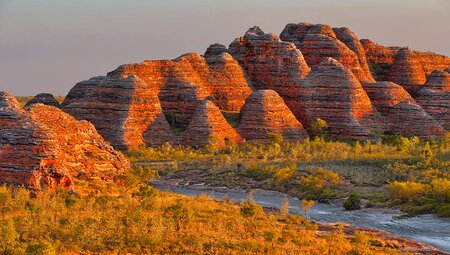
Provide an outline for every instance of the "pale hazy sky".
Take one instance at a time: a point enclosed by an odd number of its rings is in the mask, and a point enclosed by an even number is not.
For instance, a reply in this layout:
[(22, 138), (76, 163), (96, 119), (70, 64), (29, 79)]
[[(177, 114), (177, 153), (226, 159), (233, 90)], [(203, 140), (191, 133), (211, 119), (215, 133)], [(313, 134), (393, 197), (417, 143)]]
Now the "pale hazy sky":
[(147, 59), (158, 59), (173, 58), (188, 52), (195, 52), (203, 54), (208, 45), (216, 42), (228, 45), (237, 37), (243, 35), (248, 28), (257, 24), (266, 32), (280, 33), (287, 23), (309, 22), (329, 24), (334, 27), (345, 26), (350, 27), (361, 38), (369, 38), (376, 42), (386, 45), (409, 46), (414, 49), (435, 51), (450, 56), (450, 0), (146, 0), (30, 0), (26, 1), (14, 0), (0, 0), (0, 91), (5, 90), (17, 95), (34, 95), (40, 92), (48, 92), (58, 95), (65, 95), (76, 82), (111, 71), (121, 64), (137, 62)]

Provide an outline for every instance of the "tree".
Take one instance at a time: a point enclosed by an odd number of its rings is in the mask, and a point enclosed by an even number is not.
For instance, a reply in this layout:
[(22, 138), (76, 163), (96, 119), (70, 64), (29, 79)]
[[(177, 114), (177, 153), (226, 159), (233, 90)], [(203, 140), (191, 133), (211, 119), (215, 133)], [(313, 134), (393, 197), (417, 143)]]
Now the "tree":
[(429, 163), (431, 160), (433, 156), (433, 153), (430, 145), (427, 141), (423, 148), (421, 152), (421, 156), (423, 157), (425, 161)]
[(175, 224), (176, 230), (179, 231), (183, 225), (189, 221), (191, 213), (190, 212), (188, 208), (183, 204), (182, 204), (178, 201), (176, 204), (169, 207), (165, 209), (164, 216), (167, 218), (172, 220)]
[(281, 203), (279, 210), (279, 216), (282, 218), (286, 218), (289, 213), (289, 199), (287, 195), (284, 195), (284, 196)]
[(309, 221), (309, 212), (311, 208), (314, 204), (315, 202), (312, 200), (302, 199), (301, 202), (301, 208), (302, 210), (305, 214), (307, 221)]

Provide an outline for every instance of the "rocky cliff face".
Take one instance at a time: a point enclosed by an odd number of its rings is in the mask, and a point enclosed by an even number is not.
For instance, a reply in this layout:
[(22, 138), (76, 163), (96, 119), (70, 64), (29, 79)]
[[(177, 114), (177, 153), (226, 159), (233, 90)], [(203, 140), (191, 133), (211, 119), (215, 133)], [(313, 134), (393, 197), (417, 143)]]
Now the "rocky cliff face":
[(28, 107), (32, 105), (40, 103), (43, 104), (53, 106), (59, 108), (60, 108), (60, 106), (59, 102), (55, 99), (53, 95), (48, 93), (40, 93), (28, 101), (25, 105), (25, 107)]
[(197, 107), (189, 124), (183, 135), (182, 144), (197, 147), (211, 146), (218, 147), (222, 147), (229, 144), (235, 144), (239, 143), (243, 140), (238, 133), (228, 123), (217, 106), (212, 102), (208, 100), (203, 100)]
[[(79, 120), (87, 120), (94, 124), (100, 134), (115, 147), (123, 149), (137, 147), (143, 144), (151, 146), (158, 145), (168, 142), (175, 142), (176, 138), (164, 116), (157, 94), (157, 89), (150, 89), (145, 82), (133, 74), (125, 78), (117, 77), (113, 76), (104, 78), (95, 85), (91, 86), (81, 97), (69, 104), (65, 102), (64, 110)], [(77, 96), (71, 95), (70, 99)]]
[(364, 89), (370, 97), (372, 103), (384, 118), (383, 124), (385, 132), (392, 135), (414, 136), (429, 139), (442, 137), (444, 131), (443, 127), (418, 104), (415, 101), (401, 86), (391, 82), (379, 82), (377, 83), (367, 83), (362, 85)]
[(416, 100), (427, 112), (431, 115), (448, 131), (450, 131), (450, 72), (437, 70), (432, 72), (427, 81), (424, 87), (417, 93)]
[[(185, 125), (188, 124), (197, 105), (203, 100), (207, 98), (214, 102), (220, 109), (227, 112), (238, 113), (245, 101), (245, 99), (252, 91), (251, 86), (246, 77), (242, 69), (234, 58), (226, 52), (226, 48), (216, 45), (212, 45), (205, 54), (205, 57), (192, 53), (184, 55), (174, 60), (150, 61), (145, 61), (139, 64), (129, 64), (121, 66), (107, 75), (113, 77), (126, 77), (129, 75), (135, 75), (147, 83), (148, 87), (157, 93), (165, 114), (169, 117), (169, 121), (173, 120)], [(215, 47), (219, 47), (218, 51)]]
[(379, 125), (380, 115), (372, 105), (370, 100), (363, 88), (352, 72), (337, 61), (331, 58), (328, 58), (309, 74), (301, 84), (298, 98), (302, 107), (303, 113), (306, 118), (302, 123), (314, 123), (317, 118), (325, 120), (329, 127), (329, 134), (335, 137), (362, 139), (366, 138), (372, 133), (382, 129)]
[(298, 24), (288, 24), (282, 32), (280, 36), (283, 41), (293, 42), (303, 54), (308, 64), (312, 67), (318, 66), (325, 58), (330, 57), (336, 59), (352, 72), (360, 82), (372, 82), (374, 81), (365, 58), (364, 50), (357, 37), (349, 28), (338, 28), (332, 29), (329, 25), (318, 24), (300, 23)]
[(424, 84), (426, 80), (426, 76), (421, 63), (415, 52), (407, 48), (401, 48), (395, 56), (393, 64), (390, 67), (387, 76), (387, 80), (391, 81), (400, 85), (406, 89), (409, 93), (414, 95)]
[(291, 109), (296, 114), (299, 107), (296, 98), (298, 91), (298, 87), (300, 80), (306, 76), (310, 70), (303, 57), (302, 53), (298, 50), (294, 44), (281, 41), (278, 35), (272, 34), (266, 34), (258, 27), (253, 27), (248, 30), (244, 36), (236, 39), (230, 44), (229, 51), (241, 65), (249, 77), (254, 87), (258, 89), (270, 89), (275, 91), (284, 99), (286, 103)]
[(277, 134), (282, 136), (284, 140), (291, 141), (298, 141), (307, 137), (307, 134), (302, 125), (284, 103), (283, 99), (273, 90), (259, 90), (254, 92), (248, 97), (239, 117), (239, 124), (237, 129), (243, 138), (249, 141), (265, 142), (269, 140), (269, 134)]
[(79, 179), (105, 181), (111, 181), (114, 176), (130, 169), (130, 164), (122, 154), (116, 151), (109, 145), (102, 138), (96, 131), (93, 125), (85, 121), (79, 121), (55, 107), (38, 104), (30, 106), (28, 110), (22, 109), (12, 95), (0, 91), (0, 182), (16, 185), (24, 185), (35, 190), (64, 188), (68, 190), (77, 190), (74, 186), (74, 180)]

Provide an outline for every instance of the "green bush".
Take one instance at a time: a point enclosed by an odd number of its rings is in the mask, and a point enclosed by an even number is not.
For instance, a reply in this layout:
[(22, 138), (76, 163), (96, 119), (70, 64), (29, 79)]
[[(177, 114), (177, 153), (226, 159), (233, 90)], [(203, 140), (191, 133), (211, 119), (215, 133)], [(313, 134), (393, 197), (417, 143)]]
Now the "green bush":
[(361, 198), (358, 194), (354, 193), (351, 193), (347, 199), (344, 203), (343, 206), (345, 209), (346, 210), (357, 210), (361, 209), (360, 202), (361, 202)]

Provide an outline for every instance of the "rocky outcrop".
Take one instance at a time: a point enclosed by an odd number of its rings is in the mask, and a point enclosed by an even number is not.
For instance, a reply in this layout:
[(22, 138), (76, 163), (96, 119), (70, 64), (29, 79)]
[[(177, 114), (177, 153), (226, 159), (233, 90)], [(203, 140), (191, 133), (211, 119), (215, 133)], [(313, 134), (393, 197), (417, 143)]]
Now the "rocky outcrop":
[(437, 138), (442, 136), (444, 132), (444, 128), (418, 104), (415, 101), (401, 86), (391, 82), (379, 82), (377, 83), (363, 84), (363, 88), (367, 92), (372, 103), (384, 118), (384, 129), (387, 134), (407, 136), (416, 136), (427, 139)]
[(236, 39), (230, 44), (229, 51), (245, 70), (254, 87), (258, 89), (269, 89), (274, 90), (279, 94), (294, 113), (297, 113), (299, 107), (297, 103), (296, 96), (298, 93), (298, 87), (300, 80), (306, 76), (310, 70), (304, 59), (302, 54), (293, 43), (283, 42), (276, 34), (266, 34), (258, 27), (253, 27), (248, 30), (244, 36)]
[(417, 57), (421, 63), (424, 71), (427, 75), (431, 74), (434, 70), (445, 70), (446, 68), (450, 68), (450, 57), (449, 57), (442, 55), (437, 54), (433, 52), (427, 52), (415, 51)]
[(362, 139), (366, 138), (372, 133), (382, 129), (379, 125), (380, 115), (372, 105), (370, 100), (360, 83), (349, 69), (345, 68), (342, 64), (332, 58), (328, 58), (310, 73), (301, 84), (298, 98), (302, 107), (303, 115), (307, 118), (301, 122), (310, 125), (315, 122), (317, 118), (323, 119), (327, 122), (329, 129), (329, 135), (340, 138)]
[(130, 169), (130, 165), (127, 159), (119, 152), (114, 151), (96, 131), (93, 125), (85, 121), (79, 121), (55, 107), (38, 104), (30, 106), (28, 110), (23, 110), (12, 95), (0, 91), (0, 182), (15, 185), (24, 185), (34, 190), (55, 190), (59, 188), (77, 191), (74, 183), (75, 179), (105, 181), (112, 181), (113, 177)]
[(360, 42), (364, 49), (366, 54), (366, 58), (369, 63), (372, 64), (386, 64), (390, 65), (394, 62), (395, 56), (395, 55), (400, 48), (398, 47), (386, 47), (376, 43), (368, 39), (361, 39)]
[(144, 144), (151, 146), (162, 144), (166, 142), (172, 143), (176, 143), (176, 138), (164, 116), (157, 94), (157, 90), (149, 88), (147, 84), (136, 76), (131, 75), (126, 78), (116, 77), (107, 77), (101, 80), (84, 95), (71, 103), (64, 106), (64, 110), (79, 120), (87, 120), (94, 124), (99, 133), (116, 148), (125, 149), (138, 147)]
[(56, 100), (52, 94), (46, 93), (40, 93), (28, 101), (25, 105), (25, 107), (28, 107), (32, 105), (40, 103), (43, 104), (53, 106), (59, 108), (60, 108), (60, 103)]
[(121, 66), (107, 75), (113, 77), (126, 77), (129, 75), (135, 75), (144, 81), (158, 96), (165, 114), (168, 116), (169, 121), (175, 121), (184, 125), (187, 125), (197, 105), (203, 100), (207, 98), (213, 101), (222, 111), (238, 113), (245, 101), (245, 99), (252, 91), (251, 87), (242, 69), (236, 60), (227, 53), (224, 48), (217, 45), (212, 45), (205, 54), (205, 58), (193, 53), (187, 54), (173, 60), (149, 61), (145, 61), (139, 64), (129, 64)]
[[(365, 51), (358, 38), (354, 32), (348, 28), (344, 27), (340, 27), (342, 28), (332, 28), (335, 33), (338, 39), (342, 42), (357, 55), (360, 67), (363, 71), (366, 79), (368, 81), (375, 81), (372, 76), (371, 73), (366, 57)], [(360, 79), (359, 78), (360, 82), (364, 82)]]
[(259, 90), (252, 93), (247, 99), (239, 116), (239, 124), (237, 128), (240, 135), (245, 139), (249, 141), (264, 142), (269, 140), (269, 134), (278, 134), (282, 136), (284, 140), (291, 141), (299, 141), (308, 136), (302, 125), (284, 103), (283, 99), (273, 90)]
[(105, 76), (96, 76), (98, 77), (93, 77), (88, 80), (82, 81), (77, 83), (69, 92), (64, 99), (64, 100), (61, 105), (63, 108), (68, 105), (75, 102), (79, 101), (81, 99), (87, 98), (87, 95), (89, 95), (93, 89), (97, 87), (100, 82), (104, 79), (105, 79)]
[(204, 57), (207, 58), (211, 56), (217, 56), (223, 53), (228, 53), (228, 51), (227, 47), (221, 44), (216, 43), (209, 46), (204, 54)]
[(332, 29), (329, 25), (318, 24), (300, 23), (298, 24), (288, 24), (282, 32), (280, 36), (283, 41), (288, 41), (294, 43), (303, 54), (309, 66), (314, 67), (318, 66), (325, 58), (330, 57), (339, 61), (355, 75), (360, 82), (372, 82), (374, 81), (365, 58), (364, 50), (357, 37), (349, 28), (338, 28)]
[(188, 126), (183, 135), (182, 142), (183, 145), (189, 145), (195, 147), (202, 147), (207, 146), (222, 147), (226, 145), (239, 143), (243, 140), (238, 133), (228, 123), (216, 105), (212, 102), (208, 100), (203, 100), (201, 104), (197, 106), (193, 116)]
[(417, 93), (416, 100), (427, 112), (431, 115), (448, 131), (450, 131), (450, 73), (444, 71), (434, 70), (429, 77), (424, 87)]
[[(373, 72), (376, 76), (377, 80), (387, 80), (387, 73), (390, 66), (394, 63), (396, 53), (402, 48), (398, 47), (386, 47), (375, 43), (370, 40), (366, 39), (359, 40), (360, 41), (366, 53), (366, 57)], [(437, 70), (443, 70), (450, 66), (450, 58), (446, 56), (440, 55), (433, 52), (428, 52), (414, 51), (415, 55), (422, 66), (422, 68), (426, 75), (429, 75), (432, 71)]]
[(423, 86), (426, 81), (426, 76), (421, 63), (415, 52), (407, 48), (401, 48), (395, 56), (394, 63), (390, 67), (387, 76), (387, 80), (398, 84), (405, 88), (409, 93), (413, 95)]

